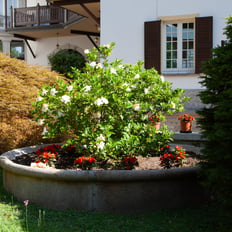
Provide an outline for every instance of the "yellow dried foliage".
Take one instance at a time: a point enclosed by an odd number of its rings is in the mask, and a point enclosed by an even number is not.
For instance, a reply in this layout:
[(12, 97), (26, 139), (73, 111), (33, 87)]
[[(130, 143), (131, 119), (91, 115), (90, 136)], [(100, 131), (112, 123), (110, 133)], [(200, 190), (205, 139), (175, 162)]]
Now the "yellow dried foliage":
[[(30, 114), (32, 107), (31, 103), (36, 99), (39, 90), (44, 85), (54, 85), (58, 76), (62, 78), (60, 74), (35, 66), (30, 66), (26, 63), (14, 58), (10, 58), (1, 53), (0, 54), (0, 154), (11, 149), (47, 142), (41, 138), (42, 127), (41, 129), (32, 118)], [(63, 139), (61, 137), (55, 141), (59, 142)]]

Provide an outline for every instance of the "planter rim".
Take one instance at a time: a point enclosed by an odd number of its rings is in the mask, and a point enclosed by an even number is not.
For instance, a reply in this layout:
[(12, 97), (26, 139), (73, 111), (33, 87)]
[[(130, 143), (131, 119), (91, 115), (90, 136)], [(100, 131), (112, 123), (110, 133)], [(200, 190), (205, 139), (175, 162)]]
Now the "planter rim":
[(49, 145), (44, 143), (43, 145), (33, 146), (16, 149), (3, 153), (0, 157), (0, 167), (6, 170), (19, 175), (26, 176), (32, 176), (36, 178), (42, 178), (58, 180), (72, 181), (93, 182), (109, 182), (107, 181), (122, 182), (143, 180), (147, 181), (157, 179), (176, 179), (183, 178), (183, 174), (186, 179), (191, 176), (196, 176), (196, 174), (200, 169), (200, 167), (185, 167), (172, 169), (140, 170), (85, 170), (87, 171), (79, 170), (49, 169), (45, 168), (39, 168), (22, 165), (14, 163), (12, 160), (17, 156), (33, 152), (40, 148)]

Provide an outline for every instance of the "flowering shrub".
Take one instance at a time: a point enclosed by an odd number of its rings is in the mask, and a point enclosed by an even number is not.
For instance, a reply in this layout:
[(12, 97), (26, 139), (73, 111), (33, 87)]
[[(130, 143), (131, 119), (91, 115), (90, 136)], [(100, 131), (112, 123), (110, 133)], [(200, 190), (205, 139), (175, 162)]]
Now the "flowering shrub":
[(71, 144), (77, 145), (78, 153), (83, 153), (87, 156), (93, 155), (97, 159), (120, 159), (125, 158), (126, 153), (129, 157), (138, 155), (149, 156), (151, 150), (156, 150), (171, 140), (172, 133), (168, 131), (167, 126), (163, 126), (159, 131), (150, 126), (149, 115), (158, 115), (164, 120), (164, 115), (183, 110), (183, 102), (187, 101), (187, 97), (183, 97), (184, 90), (180, 89), (173, 89), (170, 83), (162, 79), (154, 69), (145, 70), (141, 61), (134, 65), (128, 64), (123, 64), (119, 59), (109, 62), (108, 57), (111, 53), (114, 43), (99, 47), (99, 52), (95, 47), (92, 51), (84, 50), (88, 60), (83, 73), (74, 68), (70, 76), (73, 79), (68, 84), (58, 79), (57, 84), (53, 86), (45, 86), (41, 89), (34, 105), (34, 112), (35, 118), (39, 124), (44, 126), (43, 137), (54, 137), (60, 133), (69, 131), (74, 137), (67, 142)]
[(175, 146), (175, 148), (172, 152), (169, 145), (166, 146), (161, 148), (161, 151), (164, 152), (166, 152), (161, 156), (160, 161), (161, 161), (160, 165), (165, 168), (168, 169), (173, 167), (177, 167), (181, 166), (182, 167), (186, 158), (187, 155), (182, 146)]
[(190, 115), (186, 114), (182, 115), (184, 116), (179, 116), (178, 119), (182, 121), (193, 121), (194, 119), (194, 117)]
[(96, 160), (96, 159), (92, 157), (88, 157), (83, 156), (79, 157), (74, 161), (74, 165), (75, 164), (83, 170), (91, 170), (92, 168), (93, 167), (94, 167)]
[(121, 165), (124, 169), (129, 170), (131, 170), (135, 168), (135, 166), (138, 166), (138, 162), (136, 157), (127, 157), (123, 159), (121, 163)]

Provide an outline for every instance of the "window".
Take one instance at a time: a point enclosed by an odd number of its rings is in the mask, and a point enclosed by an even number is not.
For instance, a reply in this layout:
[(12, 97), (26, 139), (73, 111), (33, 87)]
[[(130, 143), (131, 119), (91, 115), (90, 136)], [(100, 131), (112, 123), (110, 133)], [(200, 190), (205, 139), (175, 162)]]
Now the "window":
[(0, 0), (0, 30), (3, 29), (4, 29), (4, 18), (5, 20), (4, 13), (4, 4), (3, 0)]
[(10, 49), (10, 55), (12, 58), (16, 58), (19, 59), (24, 60), (24, 42), (22, 41), (13, 40), (12, 42), (11, 40)]
[(163, 58), (162, 62), (163, 66), (163, 73), (189, 73), (194, 72), (194, 23), (192, 22), (184, 23), (172, 23), (164, 24), (164, 30), (163, 53)]
[(198, 17), (185, 21), (163, 21), (159, 20), (157, 21), (145, 22), (144, 35), (144, 56), (145, 68), (149, 69), (153, 67), (160, 73), (168, 73), (172, 74), (185, 73), (201, 73), (202, 62), (207, 60), (211, 57), (212, 41), (212, 16), (209, 17)]
[(1, 39), (0, 41), (0, 52), (4, 51), (3, 50), (3, 47)]

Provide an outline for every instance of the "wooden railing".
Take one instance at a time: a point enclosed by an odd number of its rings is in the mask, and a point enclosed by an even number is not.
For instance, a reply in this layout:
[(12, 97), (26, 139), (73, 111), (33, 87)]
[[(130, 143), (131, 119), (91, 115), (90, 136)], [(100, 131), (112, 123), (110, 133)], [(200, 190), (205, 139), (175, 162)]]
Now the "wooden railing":
[(72, 21), (82, 18), (82, 16), (81, 16), (70, 11), (69, 11), (57, 6), (40, 6), (39, 4), (35, 7), (19, 8), (15, 8), (15, 9), (11, 8), (11, 28), (19, 27), (38, 26), (44, 25), (61, 24), (69, 23), (70, 19)]

